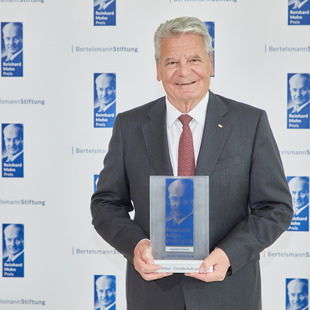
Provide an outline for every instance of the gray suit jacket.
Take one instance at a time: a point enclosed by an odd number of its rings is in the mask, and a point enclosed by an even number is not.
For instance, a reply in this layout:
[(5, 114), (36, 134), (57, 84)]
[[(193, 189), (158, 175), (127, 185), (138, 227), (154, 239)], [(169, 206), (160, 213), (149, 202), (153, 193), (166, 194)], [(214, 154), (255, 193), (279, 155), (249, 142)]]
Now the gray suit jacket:
[[(222, 248), (230, 258), (231, 266), (223, 282), (207, 283), (178, 274), (159, 280), (147, 282), (135, 271), (133, 264), (133, 253), (136, 245), (142, 238), (149, 238), (149, 175), (173, 175), (169, 155), (166, 128), (166, 112), (165, 99), (161, 98), (145, 105), (118, 115), (115, 121), (113, 133), (104, 162), (104, 168), (100, 175), (96, 192), (92, 198), (91, 209), (95, 228), (104, 239), (127, 258), (127, 309), (140, 310), (151, 309), (183, 310), (183, 293), (188, 310), (257, 310), (261, 309), (259, 254), (263, 249), (269, 246), (288, 228), (293, 215), (291, 199), (278, 150), (271, 131), (265, 112), (256, 108), (210, 93), (204, 132), (196, 167), (196, 175), (210, 175), (210, 252), (216, 247)], [(135, 208), (135, 217), (132, 221), (127, 213)]]

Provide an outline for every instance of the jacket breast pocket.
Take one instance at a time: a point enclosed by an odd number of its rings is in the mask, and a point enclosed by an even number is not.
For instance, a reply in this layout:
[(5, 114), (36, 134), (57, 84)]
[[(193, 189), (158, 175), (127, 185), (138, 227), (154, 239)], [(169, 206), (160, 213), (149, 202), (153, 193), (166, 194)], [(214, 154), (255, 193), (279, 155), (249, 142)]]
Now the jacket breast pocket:
[(214, 171), (219, 170), (225, 169), (228, 168), (239, 165), (242, 163), (241, 157), (240, 155), (236, 155), (228, 158), (218, 160), (214, 168)]

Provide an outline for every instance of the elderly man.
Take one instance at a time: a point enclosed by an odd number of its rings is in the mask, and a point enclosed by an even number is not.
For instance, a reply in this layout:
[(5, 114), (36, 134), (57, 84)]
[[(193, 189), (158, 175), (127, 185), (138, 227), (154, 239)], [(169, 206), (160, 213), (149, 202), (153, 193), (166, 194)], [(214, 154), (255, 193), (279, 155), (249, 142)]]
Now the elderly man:
[(104, 276), (106, 275), (99, 277), (96, 281), (95, 286), (96, 284), (96, 291), (99, 305), (101, 306), (95, 309), (97, 310), (115, 310), (116, 308), (116, 297), (115, 295), (116, 291), (115, 276)]
[[(100, 174), (97, 190), (92, 197), (93, 224), (100, 235), (127, 258), (127, 309), (132, 310), (184, 310), (210, 309), (215, 310), (261, 310), (259, 253), (274, 242), (289, 226), (293, 214), (290, 195), (277, 147), (264, 111), (214, 94), (209, 90), (210, 79), (213, 74), (213, 63), (211, 39), (203, 22), (193, 17), (181, 17), (161, 24), (154, 35), (157, 81), (161, 81), (167, 95), (142, 106), (118, 115), (115, 122), (112, 136), (104, 163), (104, 168)], [(161, 267), (155, 264), (148, 238), (150, 230), (149, 179), (151, 175), (176, 176), (209, 175), (210, 187), (210, 254), (202, 263), (198, 272), (189, 274), (174, 274), (158, 272)], [(135, 209), (135, 219), (130, 219), (129, 212)], [(213, 265), (213, 272), (205, 272)]]
[(3, 28), (2, 30), (3, 34), (3, 39), (5, 47), (6, 53), (7, 55), (3, 57), (3, 60), (8, 61), (13, 61), (17, 62), (22, 60), (23, 37), (22, 32), (22, 24), (20, 23), (7, 23)]
[(288, 231), (309, 231), (309, 177), (295, 177), (290, 179), (288, 184), (292, 197), (293, 202), (294, 216), (291, 224)]
[(193, 181), (190, 179), (179, 179), (174, 181), (169, 184), (168, 189), (169, 194), (168, 196), (169, 202), (168, 206), (166, 205), (167, 212), (166, 223), (166, 246), (193, 246)]
[(309, 181), (308, 177), (295, 177), (290, 180), (288, 184), (289, 184), (289, 188), (292, 196), (294, 212), (295, 215), (298, 215), (305, 209), (309, 206)]
[(14, 262), (16, 263), (23, 262), (24, 242), (24, 235), (23, 226), (21, 225), (16, 224), (12, 224), (5, 227), (4, 232), (4, 239), (7, 252), (8, 255), (4, 257), (4, 262)]
[(171, 210), (170, 215), (168, 218), (167, 226), (178, 226), (183, 223), (191, 217), (192, 222), (193, 206), (193, 187), (192, 180), (180, 179), (174, 181), (170, 184), (168, 188), (169, 196), (169, 203)]
[(3, 138), (5, 146), (5, 153), (4, 151), (5, 156), (2, 158), (3, 162), (11, 163), (23, 163), (23, 126), (20, 124), (8, 124), (3, 130)]
[(294, 74), (289, 80), (289, 86), (291, 97), (291, 102), (288, 107), (288, 110), (292, 113), (309, 114), (310, 92), (310, 75), (308, 74)]
[(97, 113), (101, 113), (106, 112), (114, 103), (115, 105), (116, 97), (116, 83), (115, 74), (108, 73), (104, 73), (97, 76), (95, 82), (98, 101), (98, 107), (94, 109)]
[(96, 77), (95, 82), (95, 87), (97, 96), (97, 100), (95, 101), (94, 116), (94, 127), (113, 127), (116, 111), (116, 78), (115, 74), (111, 73), (102, 73)]
[(308, 310), (308, 280), (306, 279), (293, 279), (288, 283), (287, 287), (288, 301), (286, 310)]
[(7, 23), (2, 27), (3, 40), (5, 48), (2, 52), (1, 65), (2, 63), (1, 72), (2, 76), (23, 76), (23, 40), (22, 27), (22, 23)]

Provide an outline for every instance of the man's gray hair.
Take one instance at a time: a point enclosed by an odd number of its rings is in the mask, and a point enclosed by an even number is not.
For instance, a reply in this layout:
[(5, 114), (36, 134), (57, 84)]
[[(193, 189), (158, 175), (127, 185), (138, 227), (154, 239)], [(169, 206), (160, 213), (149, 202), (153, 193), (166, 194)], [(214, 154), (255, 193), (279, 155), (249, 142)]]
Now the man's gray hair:
[(193, 17), (181, 17), (169, 20), (159, 26), (155, 33), (154, 38), (155, 53), (155, 57), (158, 63), (160, 59), (160, 46), (161, 40), (167, 38), (176, 37), (186, 33), (192, 33), (197, 34), (202, 36), (204, 40), (206, 53), (209, 58), (212, 54), (213, 50), (212, 45), (212, 39), (205, 25), (202, 21), (197, 18)]

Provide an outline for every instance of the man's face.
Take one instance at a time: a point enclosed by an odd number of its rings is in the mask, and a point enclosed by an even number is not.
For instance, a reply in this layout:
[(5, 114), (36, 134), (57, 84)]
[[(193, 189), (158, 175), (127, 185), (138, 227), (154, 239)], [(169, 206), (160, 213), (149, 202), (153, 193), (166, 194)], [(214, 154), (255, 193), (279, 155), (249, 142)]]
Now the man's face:
[(13, 226), (9, 226), (5, 229), (4, 233), (4, 237), (7, 250), (8, 251), (10, 255), (15, 255), (22, 251), (23, 249), (24, 242), (19, 229)]
[(180, 219), (189, 214), (192, 212), (192, 201), (189, 196), (187, 198), (186, 192), (185, 185), (183, 184), (178, 180), (170, 184), (169, 189), (168, 187), (169, 195), (170, 205), (172, 212), (175, 217)]
[(177, 37), (166, 38), (161, 41), (160, 48), (160, 63), (157, 63), (157, 80), (162, 82), (165, 90), (168, 96), (169, 101), (178, 109), (186, 104), (190, 104), (193, 107), (201, 101), (208, 91), (210, 84), (210, 78), (213, 74), (213, 57), (208, 58), (206, 52), (203, 37), (197, 34), (188, 33)]
[(288, 285), (288, 294), (290, 303), (293, 308), (294, 309), (298, 310), (302, 309), (308, 305), (308, 292), (305, 291), (305, 285), (297, 280), (292, 280)]
[(113, 286), (113, 280), (108, 278), (102, 277), (104, 278), (99, 278), (96, 283), (96, 288), (98, 299), (102, 306), (107, 306), (111, 304), (114, 303), (115, 299), (115, 290)]
[(293, 75), (289, 81), (290, 87), (291, 97), (294, 104), (301, 105), (309, 101), (310, 97), (310, 90), (308, 86), (306, 84), (306, 80), (304, 77), (297, 75)]
[(16, 154), (22, 150), (23, 148), (23, 140), (21, 136), (20, 135), (20, 129), (11, 125), (9, 125), (4, 129), (3, 134), (4, 132), (4, 139), (7, 152), (12, 156)]
[(23, 44), (22, 38), (19, 33), (19, 27), (13, 24), (8, 24), (4, 26), (3, 31), (3, 36), (5, 47), (9, 54), (14, 54), (18, 52), (18, 51), (22, 49), (22, 42)]
[(100, 75), (96, 80), (96, 85), (97, 95), (99, 100), (101, 104), (107, 104), (113, 102), (115, 99), (115, 89), (114, 85), (111, 84), (111, 78), (107, 76), (103, 75)]
[(306, 183), (303, 179), (293, 178), (289, 183), (289, 188), (292, 196), (293, 204), (294, 209), (298, 209), (304, 206), (308, 203), (309, 199), (309, 190), (306, 185)]

